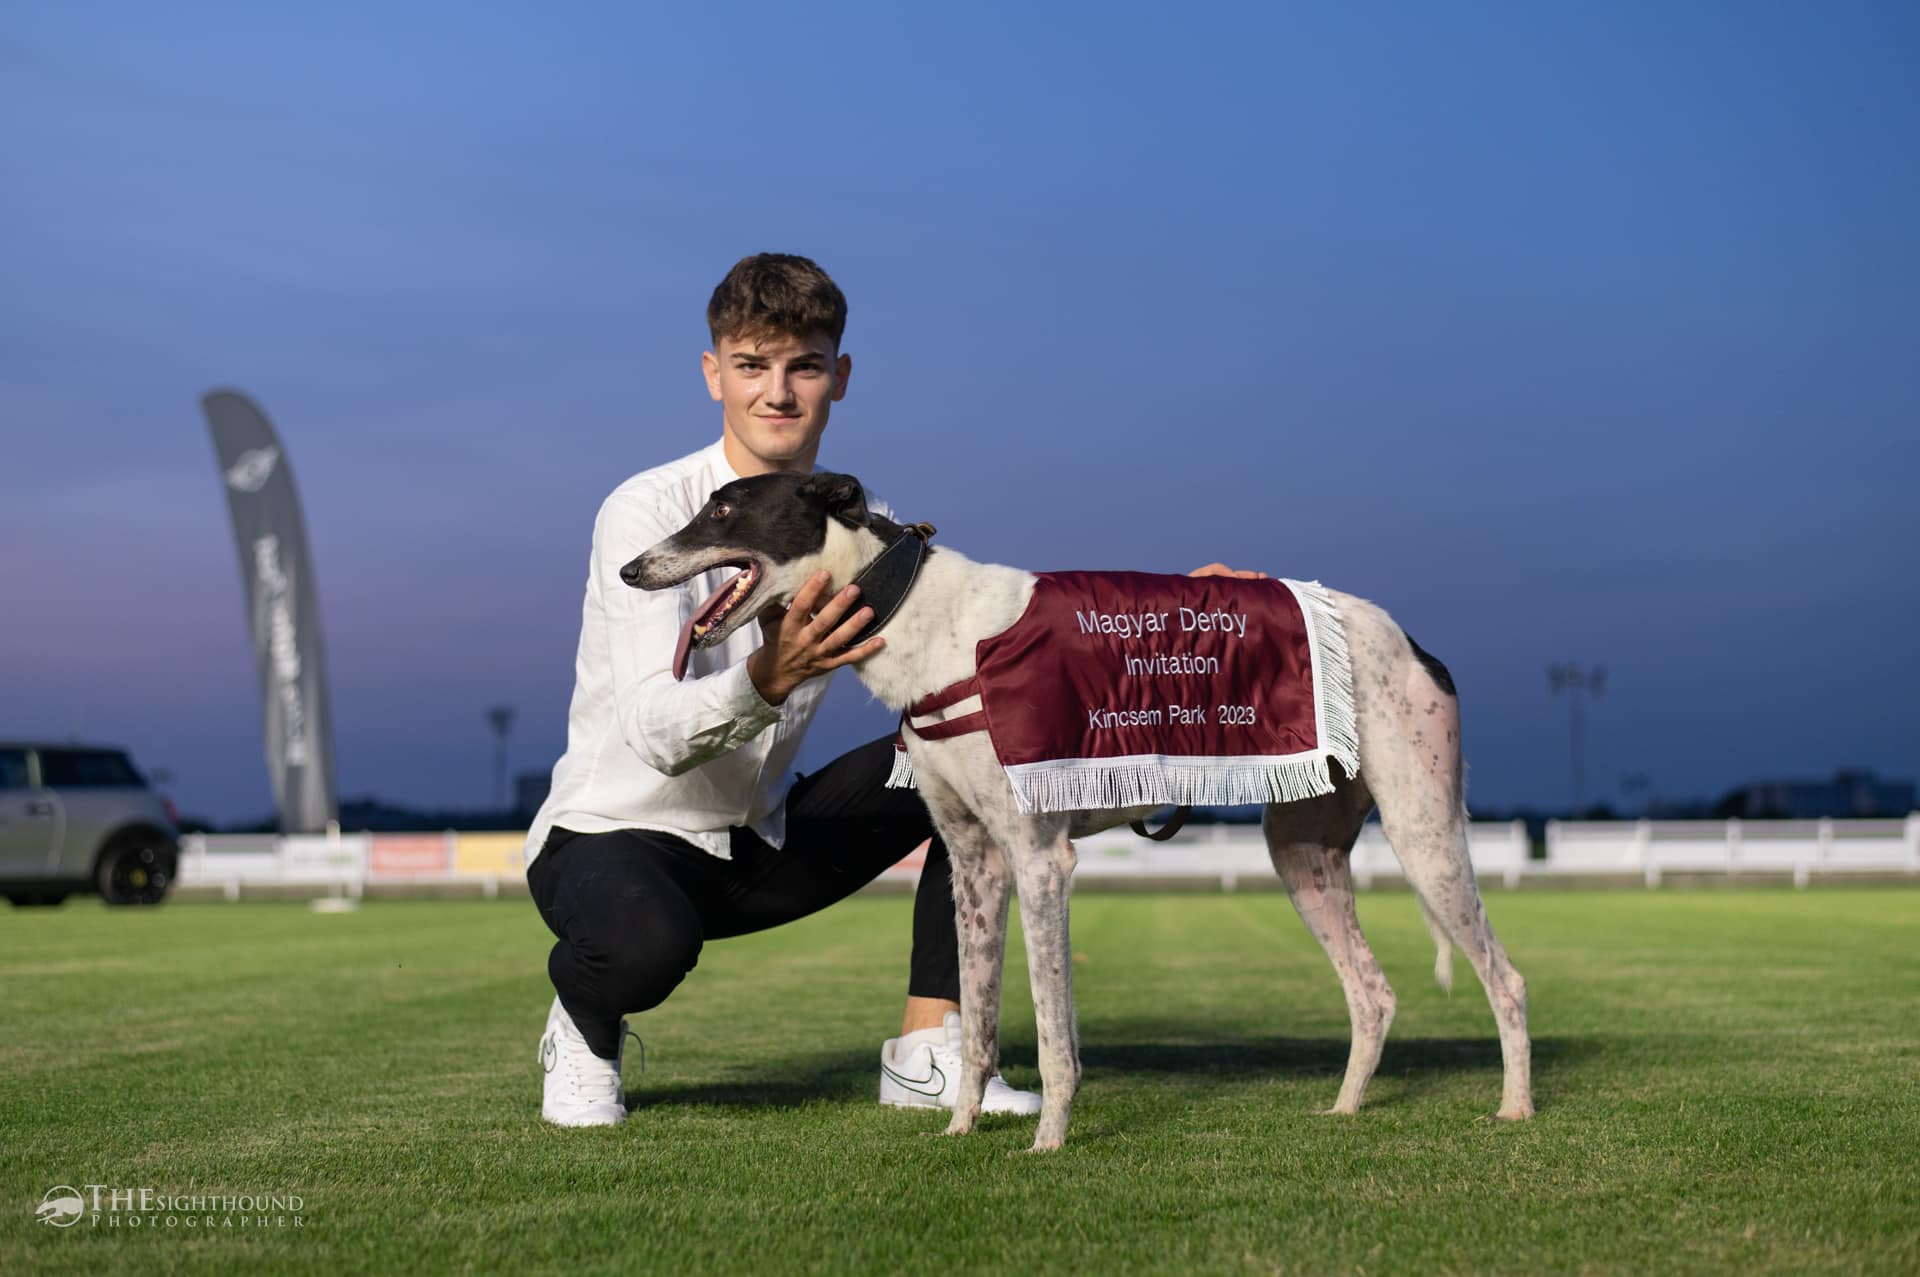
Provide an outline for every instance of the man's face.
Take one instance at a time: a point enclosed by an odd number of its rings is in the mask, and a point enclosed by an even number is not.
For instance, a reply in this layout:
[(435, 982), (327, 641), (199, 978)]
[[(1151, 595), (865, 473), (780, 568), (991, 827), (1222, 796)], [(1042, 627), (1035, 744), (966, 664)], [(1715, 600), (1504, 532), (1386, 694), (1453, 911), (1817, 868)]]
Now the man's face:
[(850, 357), (837, 353), (829, 336), (819, 333), (804, 338), (781, 335), (720, 339), (717, 350), (704, 353), (701, 361), (711, 396), (723, 405), (723, 428), (729, 463), (742, 476), (779, 471), (810, 471), (833, 404), (844, 396), (851, 369)]

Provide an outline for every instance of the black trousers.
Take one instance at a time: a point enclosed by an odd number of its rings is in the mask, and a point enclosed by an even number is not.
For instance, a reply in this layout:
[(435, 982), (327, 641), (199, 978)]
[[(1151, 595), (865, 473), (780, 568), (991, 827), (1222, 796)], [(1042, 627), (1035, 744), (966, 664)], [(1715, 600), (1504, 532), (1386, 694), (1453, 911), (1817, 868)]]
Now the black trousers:
[[(891, 735), (858, 748), (796, 782), (788, 795), (785, 846), (777, 851), (747, 828), (731, 829), (731, 860), (722, 860), (671, 834), (643, 829), (586, 834), (555, 828), (527, 871), (531, 893), (545, 923), (558, 938), (549, 955), (549, 973), (558, 995), (594, 1053), (609, 1059), (618, 1055), (619, 1017), (658, 1006), (694, 967), (705, 942), (767, 929), (808, 915), (849, 896), (934, 833), (918, 792), (885, 788), (893, 751)], [(915, 902), (909, 995), (958, 1001), (959, 976), (950, 864), (942, 841), (933, 839)]]

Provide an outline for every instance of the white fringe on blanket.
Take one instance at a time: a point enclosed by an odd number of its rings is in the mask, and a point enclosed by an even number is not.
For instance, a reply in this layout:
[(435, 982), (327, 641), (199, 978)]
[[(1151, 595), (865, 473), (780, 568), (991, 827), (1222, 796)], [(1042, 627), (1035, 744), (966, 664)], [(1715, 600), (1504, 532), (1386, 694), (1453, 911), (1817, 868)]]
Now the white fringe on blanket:
[(1353, 701), (1353, 671), (1346, 633), (1337, 606), (1319, 581), (1282, 580), (1294, 594), (1305, 618), (1315, 681), (1316, 737), (1326, 756), (1338, 761), (1351, 779), (1359, 774), (1357, 721)]
[[(1319, 582), (1284, 581), (1301, 608), (1309, 643), (1315, 690), (1317, 748), (1286, 756), (1231, 756), (1202, 758), (1156, 755), (1051, 760), (1006, 767), (1021, 812), (1036, 813), (1160, 805), (1223, 806), (1289, 802), (1334, 792), (1329, 760), (1337, 760), (1350, 778), (1359, 774), (1358, 746), (1350, 652), (1337, 607)], [(906, 750), (896, 749), (886, 788), (911, 788), (914, 783), (912, 763)]]
[(916, 787), (910, 755), (905, 749), (896, 744), (890, 773), (885, 783), (885, 788), (908, 789)]
[(1022, 813), (1036, 813), (1169, 805), (1224, 806), (1288, 802), (1332, 792), (1324, 751), (1312, 751), (1289, 756), (1245, 756), (1210, 758), (1146, 755), (1112, 758), (1060, 760), (1010, 766), (1005, 769)]

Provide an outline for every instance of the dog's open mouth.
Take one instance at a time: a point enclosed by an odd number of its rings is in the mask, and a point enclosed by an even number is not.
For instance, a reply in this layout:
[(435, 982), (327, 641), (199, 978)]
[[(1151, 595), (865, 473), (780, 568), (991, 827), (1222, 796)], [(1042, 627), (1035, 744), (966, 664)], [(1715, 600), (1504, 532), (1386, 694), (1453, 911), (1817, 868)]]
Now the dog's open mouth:
[(727, 621), (755, 591), (762, 574), (758, 563), (749, 562), (723, 565), (743, 567), (695, 610), (687, 626), (682, 630), (676, 648), (673, 671), (676, 680), (684, 678), (691, 648), (707, 646), (714, 636), (720, 634)]

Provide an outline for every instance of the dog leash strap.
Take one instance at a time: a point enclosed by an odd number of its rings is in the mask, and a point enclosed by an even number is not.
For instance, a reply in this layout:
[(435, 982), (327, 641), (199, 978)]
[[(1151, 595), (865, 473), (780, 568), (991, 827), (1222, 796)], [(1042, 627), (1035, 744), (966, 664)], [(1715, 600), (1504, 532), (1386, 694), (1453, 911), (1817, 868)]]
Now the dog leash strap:
[(906, 724), (914, 734), (925, 740), (941, 740), (988, 729), (987, 716), (984, 710), (978, 710), (955, 718), (921, 726)]
[(910, 717), (923, 717), (948, 707), (980, 692), (979, 678), (977, 674), (931, 694), (912, 704), (907, 712)]
[(1168, 821), (1156, 832), (1150, 831), (1144, 821), (1130, 821), (1130, 829), (1139, 836), (1155, 841), (1165, 841), (1171, 838), (1185, 825), (1193, 810), (1190, 806), (1178, 806)]
[(902, 734), (909, 728), (922, 739), (935, 740), (944, 739), (986, 729), (987, 723), (984, 708), (951, 719), (919, 726), (911, 723), (911, 719), (930, 715), (981, 693), (979, 678), (977, 674), (914, 702), (903, 714), (901, 721)]

